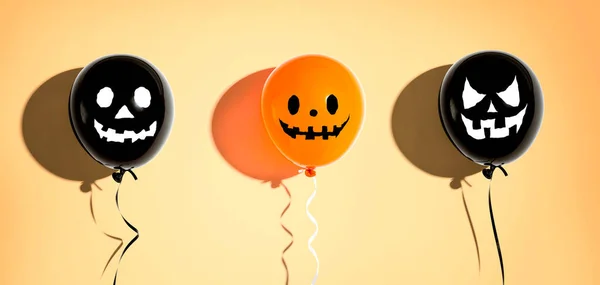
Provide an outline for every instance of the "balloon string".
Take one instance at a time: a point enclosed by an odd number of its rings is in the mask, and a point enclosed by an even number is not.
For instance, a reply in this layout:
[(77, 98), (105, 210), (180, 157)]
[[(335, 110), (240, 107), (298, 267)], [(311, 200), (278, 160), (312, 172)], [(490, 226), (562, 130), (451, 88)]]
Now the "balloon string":
[(469, 210), (467, 204), (465, 196), (464, 189), (463, 190), (461, 186), (462, 198), (462, 199), (466, 214), (467, 215), (470, 227), (474, 241), (477, 253), (478, 267), (479, 273), (481, 270), (481, 264), (480, 251), (477, 237), (475, 231), (475, 230)]
[[(110, 263), (116, 254), (120, 249), (123, 245), (123, 241), (120, 237), (113, 236), (103, 231), (103, 234), (108, 237), (112, 239), (117, 240), (119, 241), (119, 245), (113, 252), (110, 256), (105, 265), (102, 272), (101, 276), (103, 276)], [(98, 224), (95, 215), (93, 204), (93, 190), (90, 194), (90, 210), (94, 224), (98, 226)]]
[(317, 192), (317, 182), (316, 177), (313, 177), (314, 186), (314, 190), (312, 194), (309, 198), (306, 204), (306, 212), (308, 216), (308, 217), (315, 226), (316, 227), (315, 231), (308, 241), (308, 247), (310, 252), (311, 252), (315, 259), (317, 264), (316, 268), (316, 272), (311, 283), (311, 285), (315, 284), (318, 277), (320, 264), (318, 257), (315, 250), (314, 249), (311, 244), (312, 244), (318, 233), (319, 227), (318, 229), (318, 224), (316, 220), (309, 211), (309, 206), (312, 201), (314, 198)]
[(504, 280), (505, 276), (504, 269), (503, 259), (500, 245), (498, 235), (495, 224), (495, 222), (492, 205), (491, 190), (491, 181), (490, 181), (488, 193), (488, 200), (490, 215), (492, 226), (498, 254), (501, 269), (502, 277), (502, 284), (504, 284)]
[[(284, 230), (291, 236), (291, 241), (283, 251), (281, 257), (282, 262), (286, 272), (286, 280), (285, 284), (288, 285), (289, 283), (289, 271), (284, 256), (286, 252), (292, 245), (294, 241), (294, 237), (290, 230), (287, 229), (283, 223), (281, 221), (281, 225)], [(287, 205), (282, 212), (280, 218), (281, 219), (287, 211), (291, 205), (291, 198), (292, 200), (291, 194), (288, 188), (282, 183), (281, 185), (284, 189), (288, 196), (289, 201)]]
[[(119, 205), (119, 192), (121, 183), (119, 183), (119, 184), (115, 198), (116, 202), (116, 205), (120, 215), (123, 220), (131, 230), (135, 232), (135, 236), (125, 247), (121, 253), (120, 257), (119, 258), (119, 265), (124, 256), (126, 252), (130, 247), (139, 237), (139, 231), (130, 223), (126, 219), (121, 212)], [(113, 281), (113, 285), (117, 285), (117, 280), (119, 268), (117, 266), (117, 269), (115, 273)], [(125, 173), (123, 172), (125, 171), (121, 170), (121, 174)], [(138, 179), (135, 177), (134, 175), (134, 179)], [(131, 171), (129, 172), (133, 175)]]

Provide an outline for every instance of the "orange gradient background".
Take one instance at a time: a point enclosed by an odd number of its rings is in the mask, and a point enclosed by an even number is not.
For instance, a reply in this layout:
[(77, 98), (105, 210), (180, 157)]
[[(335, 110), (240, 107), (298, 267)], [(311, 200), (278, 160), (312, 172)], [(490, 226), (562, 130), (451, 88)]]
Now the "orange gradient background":
[[(115, 184), (106, 172), (87, 159), (65, 126), (69, 74), (47, 86), (42, 84), (60, 73), (81, 67), (98, 57), (113, 53), (131, 53), (144, 57), (159, 67), (169, 80), (175, 96), (176, 112), (173, 131), (163, 150), (152, 162), (137, 170), (138, 182), (127, 176), (121, 188), (121, 212), (140, 230), (140, 237), (121, 262), (118, 284), (212, 284), (284, 284), (285, 273), (279, 257), (291, 239), (280, 226), (279, 215), (288, 202), (283, 188), (272, 189), (260, 180), (282, 179), (293, 195), (292, 205), (282, 220), (295, 235), (295, 243), (286, 254), (292, 284), (309, 284), (317, 266), (306, 245), (314, 229), (303, 208), (312, 190), (312, 181), (302, 175), (290, 176), (295, 169), (276, 157), (269, 160), (285, 169), (268, 177), (254, 171), (252, 179), (231, 165), (248, 166), (228, 160), (245, 160), (242, 156), (223, 155), (213, 140), (213, 112), (222, 95), (240, 79), (304, 53), (322, 53), (348, 64), (358, 77), (366, 94), (366, 121), (356, 144), (341, 160), (318, 171), (319, 191), (310, 208), (321, 228), (313, 245), (322, 263), (317, 284), (461, 284), (500, 284), (499, 266), (487, 210), (487, 180), (470, 168), (465, 192), (481, 248), (482, 267), (479, 275), (475, 247), (459, 191), (448, 186), (452, 179), (442, 171), (424, 171), (397, 147), (391, 127), (395, 101), (411, 81), (428, 70), (453, 63), (465, 54), (484, 49), (498, 49), (513, 53), (529, 64), (541, 82), (545, 97), (545, 111), (541, 131), (528, 153), (507, 168), (511, 176), (496, 175), (493, 187), (496, 224), (503, 249), (507, 284), (587, 285), (600, 284), (600, 189), (596, 175), (600, 139), (598, 123), (599, 9), (593, 1), (502, 1), (276, 1), (120, 1), (4, 1), (0, 3), (0, 73), (2, 92), (0, 108), (0, 232), (0, 285), (54, 285), (111, 284), (115, 263), (100, 277), (104, 264), (119, 242), (102, 234), (102, 230), (127, 241), (133, 236), (116, 211), (114, 203)], [(90, 213), (90, 194), (93, 198), (97, 226)], [(267, 144), (261, 144), (262, 153), (275, 155)], [(92, 185), (92, 190), (80, 189), (81, 180)], [(36, 108), (25, 108), (36, 97)]]

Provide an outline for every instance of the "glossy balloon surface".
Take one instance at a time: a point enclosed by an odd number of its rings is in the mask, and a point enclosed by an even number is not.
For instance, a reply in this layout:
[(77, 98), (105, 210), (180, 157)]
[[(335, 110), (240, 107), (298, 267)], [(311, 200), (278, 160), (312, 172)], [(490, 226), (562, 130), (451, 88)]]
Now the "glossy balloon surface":
[(447, 72), (441, 86), (439, 96), (439, 114), (444, 128), (449, 138), (462, 154), (478, 164), (500, 166), (511, 162), (522, 156), (532, 144), (540, 128), (543, 115), (543, 98), (541, 86), (533, 71), (521, 60), (508, 53), (496, 51), (483, 51), (466, 56), (454, 64)]
[(267, 132), (280, 152), (293, 162), (300, 166), (309, 168), (320, 167), (331, 163), (342, 157), (354, 143), (363, 125), (365, 102), (363, 90), (357, 78), (351, 70), (339, 61), (323, 55), (304, 55), (289, 60), (277, 67), (271, 74), (265, 84), (262, 95), (261, 104), (262, 115)]
[(96, 60), (84, 68), (77, 77), (72, 87), (69, 102), (69, 112), (72, 127), (81, 145), (95, 160), (110, 168), (126, 170), (142, 166), (155, 157), (162, 148), (170, 132), (174, 117), (174, 105), (172, 93), (167, 80), (159, 70), (148, 61), (138, 57), (129, 55), (111, 55)]

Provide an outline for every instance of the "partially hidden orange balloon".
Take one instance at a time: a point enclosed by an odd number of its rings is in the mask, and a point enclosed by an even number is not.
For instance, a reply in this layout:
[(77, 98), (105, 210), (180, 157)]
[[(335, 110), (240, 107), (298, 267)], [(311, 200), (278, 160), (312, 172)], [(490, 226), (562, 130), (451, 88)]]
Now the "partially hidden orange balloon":
[(339, 61), (323, 55), (305, 55), (291, 59), (277, 67), (270, 75), (265, 84), (262, 95), (261, 108), (266, 130), (276, 146), (283, 155), (296, 164), (306, 169), (306, 175), (310, 177), (315, 175), (315, 168), (327, 165), (341, 158), (354, 143), (362, 127), (365, 114), (365, 98), (360, 82), (351, 70)]

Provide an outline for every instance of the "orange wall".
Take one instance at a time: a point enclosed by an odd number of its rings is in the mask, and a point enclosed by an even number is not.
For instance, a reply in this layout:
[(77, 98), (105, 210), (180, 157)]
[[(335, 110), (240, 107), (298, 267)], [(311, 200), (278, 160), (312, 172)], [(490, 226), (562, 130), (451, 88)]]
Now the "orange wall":
[[(68, 124), (67, 97), (74, 71), (96, 58), (109, 53), (132, 53), (149, 59), (169, 78), (176, 100), (175, 125), (166, 146), (153, 161), (137, 171), (138, 182), (127, 176), (122, 186), (121, 206), (123, 213), (142, 234), (122, 260), (118, 284), (228, 284), (285, 284), (285, 272), (279, 258), (290, 238), (279, 225), (279, 216), (288, 199), (281, 187), (274, 190), (260, 181), (283, 177), (292, 194), (292, 205), (282, 221), (294, 233), (295, 243), (285, 255), (290, 271), (290, 284), (308, 284), (317, 266), (305, 243), (314, 230), (303, 207), (313, 188), (310, 179), (294, 174), (264, 142), (255, 106), (260, 90), (260, 76), (233, 91), (227, 89), (246, 75), (274, 66), (294, 56), (306, 53), (321, 53), (335, 57), (353, 68), (368, 95), (365, 126), (354, 148), (340, 161), (318, 171), (319, 191), (310, 209), (321, 229), (313, 245), (322, 263), (317, 284), (461, 284), (500, 284), (499, 268), (486, 203), (488, 181), (451, 147), (441, 131), (435, 109), (435, 89), (444, 71), (426, 71), (449, 64), (469, 53), (484, 49), (502, 49), (518, 56), (532, 66), (543, 86), (546, 107), (541, 131), (529, 152), (507, 168), (511, 176), (496, 175), (493, 187), (496, 221), (502, 245), (508, 285), (600, 284), (600, 189), (595, 169), (600, 158), (598, 117), (599, 9), (592, 1), (469, 1), (222, 0), (218, 1), (4, 1), (0, 5), (0, 99), (0, 229), (0, 285), (56, 285), (111, 284), (115, 263), (99, 278), (107, 259), (120, 242), (103, 235), (102, 231), (127, 240), (133, 235), (118, 216), (113, 199), (116, 187), (108, 172), (88, 158), (76, 142)], [(453, 177), (465, 176), (471, 186), (464, 189), (480, 245), (482, 268), (479, 276), (475, 248), (459, 192), (449, 186)], [(238, 111), (213, 123), (213, 112), (222, 95), (234, 92), (224, 108)], [(247, 131), (215, 145), (212, 126), (235, 132), (237, 123)], [(79, 190), (83, 180), (96, 183), (91, 192)], [(259, 155), (238, 155), (245, 143)], [(94, 224), (90, 211), (90, 195), (98, 223)]]

